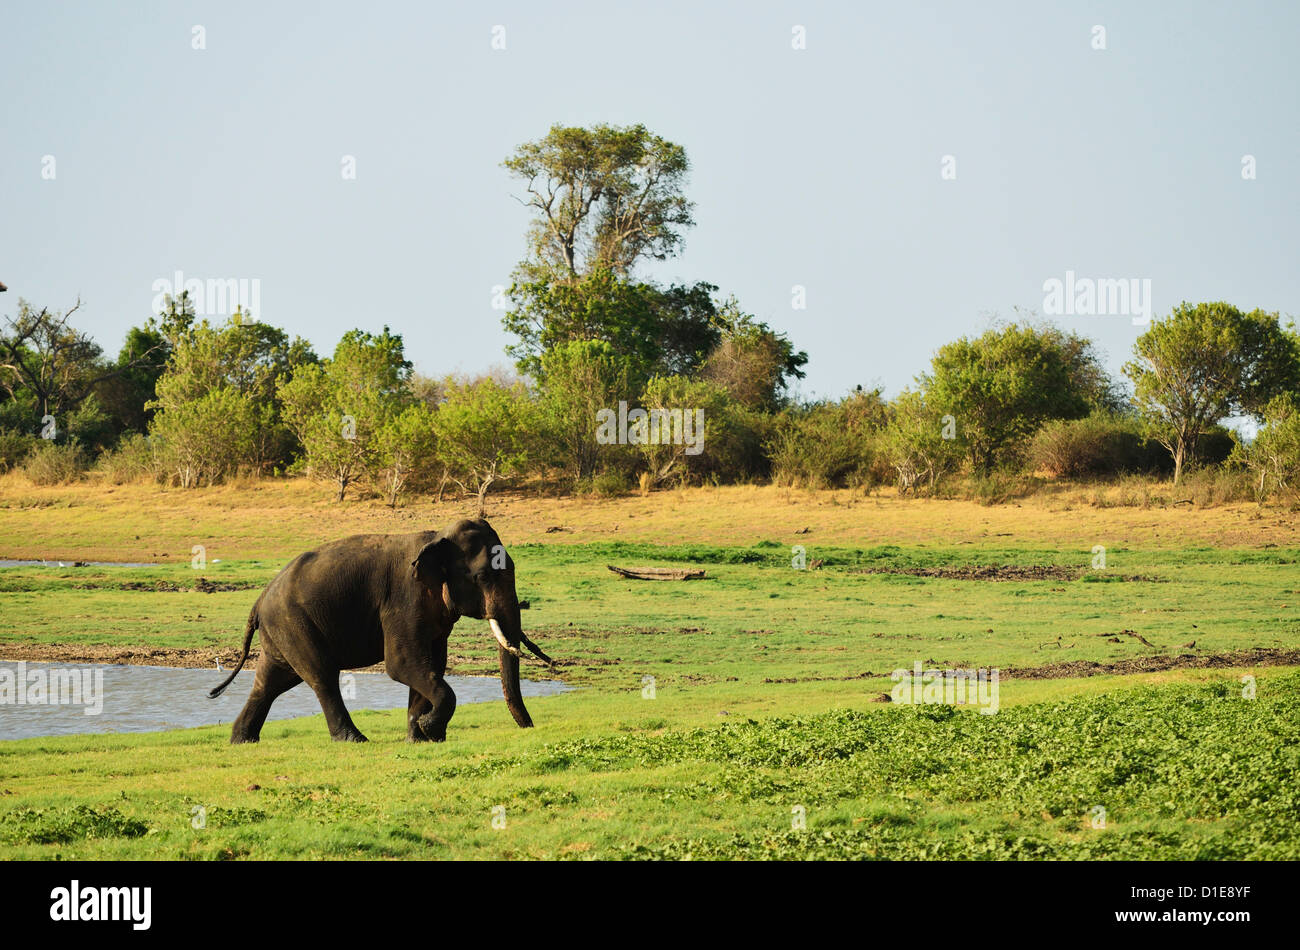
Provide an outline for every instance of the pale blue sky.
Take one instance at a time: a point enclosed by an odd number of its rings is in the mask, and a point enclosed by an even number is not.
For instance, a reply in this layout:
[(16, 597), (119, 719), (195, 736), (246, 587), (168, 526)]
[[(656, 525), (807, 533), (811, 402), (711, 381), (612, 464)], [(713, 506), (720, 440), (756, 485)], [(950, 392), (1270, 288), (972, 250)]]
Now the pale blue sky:
[[(557, 3), (220, 3), (8, 2), (0, 38), (0, 279), (9, 285), (0, 313), (13, 314), (18, 296), (61, 310), (81, 294), (85, 326), (114, 354), (127, 327), (148, 318), (155, 280), (169, 276), (259, 278), (263, 318), (307, 337), (326, 355), (346, 328), (393, 326), (422, 372), (472, 371), (507, 362), (491, 294), (521, 255), (527, 214), (500, 162), (517, 143), (542, 136), (551, 124), (641, 123), (688, 149), (697, 221), (683, 255), (650, 271), (657, 280), (712, 281), (811, 355), (803, 395), (838, 395), (858, 383), (902, 389), (945, 341), (986, 328), (990, 314), (1043, 306), (1043, 281), (1056, 277), (1150, 278), (1157, 315), (1182, 299), (1226, 299), (1239, 305), (1299, 314), (1300, 103), (1300, 5), (1293, 3)], [(1138, 330), (1126, 316), (1058, 318), (1058, 324), (1092, 335), (1118, 370)], [(807, 310), (791, 310), (791, 286), (807, 287)], [(943, 155), (956, 156), (957, 180), (940, 180)], [(356, 181), (341, 178), (341, 156), (357, 156)], [(1256, 156), (1258, 180), (1241, 179), (1244, 154)], [(806, 27), (807, 49), (791, 49), (793, 25)], [(506, 50), (491, 49), (493, 25), (505, 26)], [(192, 26), (206, 28), (206, 50), (191, 48)], [(1095, 24), (1106, 27), (1106, 51), (1091, 48)], [(56, 157), (56, 179), (41, 179), (44, 155)]]

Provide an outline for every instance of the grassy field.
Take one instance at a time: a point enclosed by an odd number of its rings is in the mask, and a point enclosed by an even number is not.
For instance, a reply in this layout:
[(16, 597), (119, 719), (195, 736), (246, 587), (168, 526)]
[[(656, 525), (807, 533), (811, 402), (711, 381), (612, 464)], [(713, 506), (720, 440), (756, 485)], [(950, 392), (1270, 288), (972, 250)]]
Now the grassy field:
[[(488, 514), (516, 558), (530, 635), (559, 662), (555, 672), (529, 663), (524, 676), (559, 676), (580, 690), (528, 703), (538, 728), (517, 730), (500, 702), (459, 708), (444, 745), (407, 745), (402, 711), (357, 713), (356, 722), (373, 741), (360, 747), (330, 744), (321, 717), (268, 724), (260, 746), (228, 747), (228, 726), (158, 734), (72, 737), (0, 743), (0, 857), (905, 857), (1300, 857), (1296, 784), (1300, 693), (1300, 649), (1300, 531), (1291, 512), (1264, 507), (1112, 506), (1090, 489), (1071, 489), (1004, 506), (740, 486), (607, 500), (503, 496)], [(150, 486), (34, 488), (14, 476), (0, 480), (0, 557), (158, 562), (158, 568), (0, 568), (0, 659), (141, 657), (156, 649), (235, 657), (244, 618), (259, 589), (290, 556), (326, 539), (360, 531), (409, 531), (444, 525), (465, 512), (461, 505), (330, 504), (321, 486), (279, 481), (192, 492), (162, 492)], [(893, 685), (888, 673), (914, 664), (1003, 670), (997, 716), (964, 707), (881, 702)], [(463, 620), (452, 637), (451, 673), (493, 673), (496, 656), (485, 624)], [(709, 579), (682, 583), (628, 582), (605, 565), (705, 565)], [(961, 579), (970, 565), (999, 566), (998, 579)], [(801, 544), (817, 569), (793, 569), (792, 546)], [(1256, 698), (1243, 698), (1242, 676), (1257, 678)], [(194, 545), (204, 546), (204, 567), (190, 567)]]

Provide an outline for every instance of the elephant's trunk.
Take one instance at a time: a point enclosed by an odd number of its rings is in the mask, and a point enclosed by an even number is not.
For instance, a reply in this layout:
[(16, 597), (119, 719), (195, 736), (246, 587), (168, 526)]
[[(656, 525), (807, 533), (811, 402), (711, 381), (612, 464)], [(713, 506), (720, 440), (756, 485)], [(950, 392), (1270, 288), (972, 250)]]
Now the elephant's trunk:
[(518, 644), (524, 644), (535, 654), (551, 666), (554, 662), (523, 633), (520, 612), (516, 599), (502, 614), (509, 633), (496, 618), (489, 618), (489, 625), (497, 641), (503, 693), (510, 712), (517, 724), (523, 728), (533, 727), (533, 723), (524, 704), (520, 686), (520, 661), (523, 657)]
[(534, 725), (524, 704), (520, 686), (518, 651), (510, 652), (502, 645), (498, 649), (503, 694), (509, 710), (516, 723), (522, 728), (529, 728)]

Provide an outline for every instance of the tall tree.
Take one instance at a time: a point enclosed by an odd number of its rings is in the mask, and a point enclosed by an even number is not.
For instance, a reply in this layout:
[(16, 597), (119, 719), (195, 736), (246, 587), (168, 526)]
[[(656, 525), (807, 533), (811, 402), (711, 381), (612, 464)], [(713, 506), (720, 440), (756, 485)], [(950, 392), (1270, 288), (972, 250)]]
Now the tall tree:
[(1150, 427), (1153, 435), (1173, 455), (1175, 484), (1187, 466), (1195, 463), (1202, 436), (1218, 421), (1239, 414), (1260, 415), (1273, 397), (1300, 389), (1300, 348), (1295, 337), (1280, 326), (1278, 314), (1256, 309), (1248, 314), (1225, 302), (1192, 304), (1185, 302), (1176, 307), (1166, 319), (1156, 320), (1134, 344), (1135, 359), (1126, 364), (1123, 371), (1134, 383), (1133, 402)]
[(69, 321), (81, 306), (80, 300), (64, 313), (50, 313), (46, 308), (38, 312), (26, 301), (19, 299), (17, 318), (6, 318), (7, 331), (0, 333), (0, 384), (12, 399), (17, 398), (19, 389), (26, 389), (34, 397), (37, 411), (42, 414), (59, 414), (73, 409), (91, 394), (99, 381), (117, 372), (116, 368), (105, 368), (101, 363), (102, 349), (88, 334), (70, 326)]
[(520, 201), (534, 211), (528, 258), (521, 267), (526, 279), (578, 279), (600, 265), (625, 278), (639, 258), (663, 260), (677, 253), (682, 243), (682, 229), (693, 225), (692, 205), (681, 192), (690, 166), (684, 148), (649, 132), (642, 124), (624, 128), (600, 123), (590, 128), (554, 125), (543, 139), (521, 145), (501, 164), (525, 185), (527, 198)]
[(656, 374), (691, 374), (721, 339), (722, 329), (711, 295), (718, 288), (706, 283), (670, 286), (666, 289), (625, 279), (601, 266), (574, 283), (540, 280), (513, 285), (510, 291), (518, 306), (506, 314), (502, 324), (519, 339), (505, 348), (520, 371), (541, 379), (544, 355), (555, 347), (575, 341), (592, 340), (608, 342), (616, 352), (627, 356), (634, 388)]

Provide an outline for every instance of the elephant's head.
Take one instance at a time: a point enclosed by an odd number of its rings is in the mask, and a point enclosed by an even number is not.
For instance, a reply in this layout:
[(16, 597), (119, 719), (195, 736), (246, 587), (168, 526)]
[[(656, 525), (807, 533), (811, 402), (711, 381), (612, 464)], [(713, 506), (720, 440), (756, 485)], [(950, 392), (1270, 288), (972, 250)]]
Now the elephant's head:
[(512, 716), (521, 727), (532, 727), (532, 721), (523, 703), (519, 682), (520, 644), (549, 664), (553, 662), (523, 633), (519, 601), (516, 593), (514, 564), (499, 537), (486, 520), (461, 520), (423, 547), (412, 564), (414, 576), (455, 615), (487, 620), (497, 642), (503, 692)]

